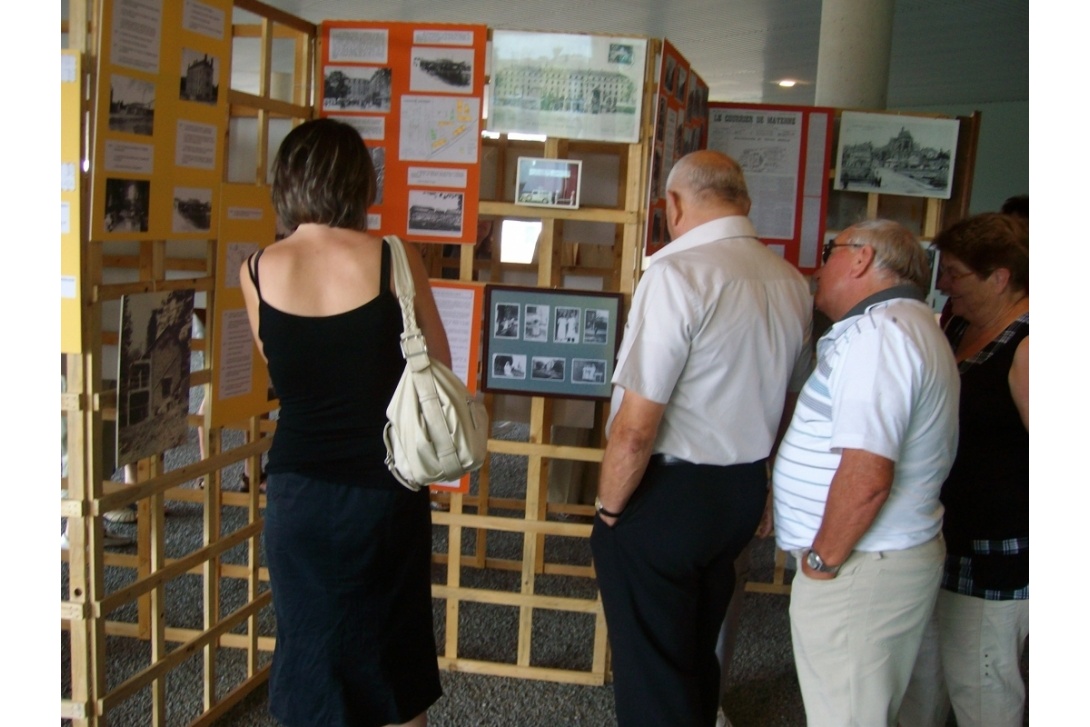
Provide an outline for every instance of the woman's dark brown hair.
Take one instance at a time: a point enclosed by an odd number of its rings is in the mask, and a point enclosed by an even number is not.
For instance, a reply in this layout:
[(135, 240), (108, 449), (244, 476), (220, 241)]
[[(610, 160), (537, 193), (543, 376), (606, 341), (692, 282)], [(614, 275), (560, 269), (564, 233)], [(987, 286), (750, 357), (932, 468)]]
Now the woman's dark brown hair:
[(376, 174), (370, 154), (356, 130), (347, 124), (330, 119), (319, 119), (303, 123), (291, 131), (284, 139), (275, 157), (272, 187), (272, 201), (281, 225), (292, 232), (301, 224), (314, 223), (362, 231), (367, 230), (367, 211), (376, 197)]
[(1011, 286), (1016, 290), (1029, 291), (1028, 222), (1020, 217), (998, 213), (983, 213), (961, 220), (934, 237), (933, 245), (942, 253), (949, 253), (965, 264), (974, 274), (983, 279), (1000, 267), (1010, 271)]

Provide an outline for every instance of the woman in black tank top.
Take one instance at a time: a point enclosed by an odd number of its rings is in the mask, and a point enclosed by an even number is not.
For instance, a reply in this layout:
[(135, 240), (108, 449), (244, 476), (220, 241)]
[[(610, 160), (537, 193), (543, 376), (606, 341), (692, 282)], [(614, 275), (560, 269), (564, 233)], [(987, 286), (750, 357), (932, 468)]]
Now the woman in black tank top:
[[(267, 363), (281, 406), (268, 463), (268, 486), (264, 539), (277, 623), (277, 639), (270, 677), (270, 712), (285, 725), (378, 727), (391, 724), (426, 725), (426, 709), (441, 696), (432, 619), (430, 585), (431, 530), (428, 491), (412, 492), (398, 484), (386, 468), (382, 436), (386, 409), (404, 365), (400, 352), (401, 312), (390, 282), (390, 253), (383, 241), (367, 234), (367, 209), (375, 197), (375, 174), (369, 153), (353, 127), (324, 118), (300, 125), (285, 138), (275, 160), (272, 196), (280, 224), (292, 234), (251, 257), (239, 273), (254, 338)], [(418, 252), (407, 248), (416, 287), (416, 313), (432, 356), (449, 363), (448, 345)]]
[(909, 715), (903, 706), (900, 723), (906, 727), (946, 724), (944, 711), (947, 692), (960, 727), (1022, 727), (1025, 690), (1020, 664), (1028, 632), (1029, 550), (1029, 290), (1028, 223), (1017, 217), (991, 212), (963, 220), (938, 235), (933, 243), (941, 253), (938, 285), (949, 297), (952, 316), (945, 328), (960, 369), (959, 443), (954, 463), (941, 491), (947, 556), (931, 634), (925, 638), (905, 704), (927, 716)]

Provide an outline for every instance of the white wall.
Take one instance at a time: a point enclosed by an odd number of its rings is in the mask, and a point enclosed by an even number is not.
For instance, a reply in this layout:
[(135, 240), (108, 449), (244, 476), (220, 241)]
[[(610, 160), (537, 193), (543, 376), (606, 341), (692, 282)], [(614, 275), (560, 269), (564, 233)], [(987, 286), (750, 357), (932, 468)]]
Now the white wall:
[(998, 211), (1004, 200), (1013, 195), (1029, 192), (1029, 101), (1010, 102), (969, 105), (916, 107), (902, 110), (951, 115), (968, 115), (975, 110), (981, 112), (981, 124), (970, 209), (971, 213)]

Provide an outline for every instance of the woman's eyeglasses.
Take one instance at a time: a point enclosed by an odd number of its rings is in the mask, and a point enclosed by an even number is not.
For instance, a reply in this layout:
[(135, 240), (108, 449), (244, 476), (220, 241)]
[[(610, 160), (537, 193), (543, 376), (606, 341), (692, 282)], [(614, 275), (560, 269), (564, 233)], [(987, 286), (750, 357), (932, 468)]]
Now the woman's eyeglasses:
[(949, 281), (954, 282), (974, 274), (972, 270), (961, 272), (957, 272), (940, 265), (937, 270), (938, 278), (946, 277)]

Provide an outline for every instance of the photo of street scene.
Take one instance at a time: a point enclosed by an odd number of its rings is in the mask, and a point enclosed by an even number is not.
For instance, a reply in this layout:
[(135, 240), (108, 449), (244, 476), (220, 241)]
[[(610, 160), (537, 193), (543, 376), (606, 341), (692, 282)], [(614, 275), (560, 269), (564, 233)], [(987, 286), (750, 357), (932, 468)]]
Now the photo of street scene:
[(150, 200), (150, 180), (116, 179), (107, 178), (105, 184), (105, 196), (104, 227), (106, 232), (147, 232)]
[(464, 194), (453, 192), (437, 192), (417, 190), (409, 190), (409, 205), (408, 232), (433, 236), (437, 235), (455, 237), (460, 236), (462, 232)]
[(959, 124), (956, 119), (937, 119), (886, 114), (842, 112), (834, 189), (841, 190), (949, 199), (951, 194), (953, 169)]
[(113, 131), (151, 136), (153, 131), (155, 92), (155, 85), (151, 82), (116, 74), (111, 74), (109, 117), (108, 128)]
[(389, 112), (391, 100), (391, 84), (392, 72), (390, 68), (382, 67), (326, 66), (324, 70), (323, 110), (350, 110), (372, 112)]
[(173, 204), (172, 231), (177, 233), (192, 232), (205, 232), (211, 230), (212, 204), (212, 190), (208, 188), (191, 188), (179, 187), (174, 190)]

